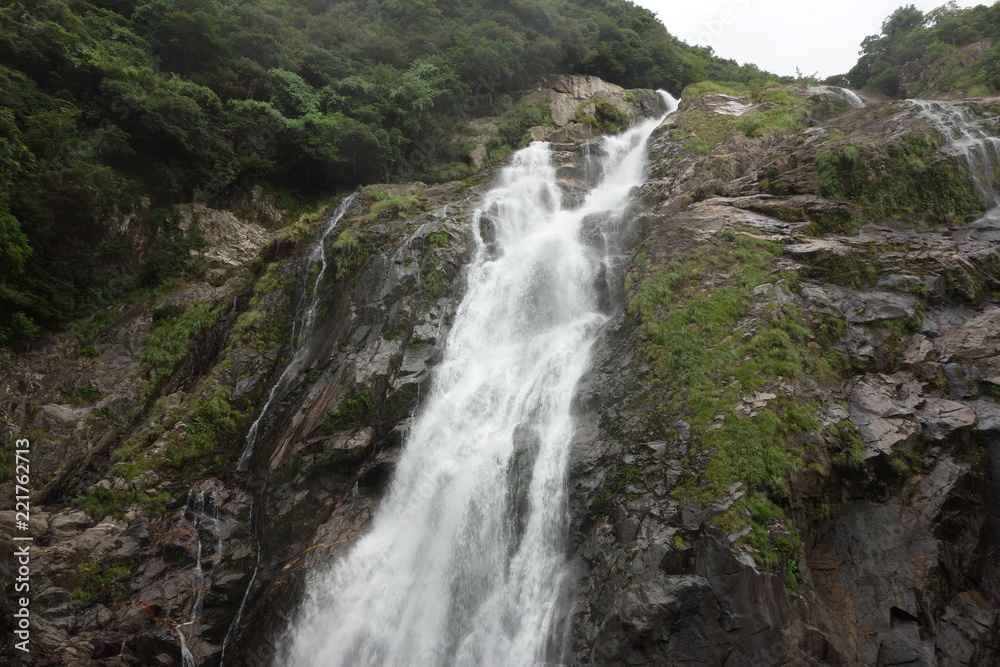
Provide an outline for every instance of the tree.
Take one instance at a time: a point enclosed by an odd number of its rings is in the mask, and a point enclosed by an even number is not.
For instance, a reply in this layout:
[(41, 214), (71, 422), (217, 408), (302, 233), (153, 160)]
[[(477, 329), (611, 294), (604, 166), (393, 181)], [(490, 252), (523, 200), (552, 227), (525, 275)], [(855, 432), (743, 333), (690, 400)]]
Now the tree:
[(27, 238), (21, 230), (18, 220), (7, 212), (0, 212), (0, 282), (4, 282), (8, 279), (23, 274), (25, 264), (32, 251)]

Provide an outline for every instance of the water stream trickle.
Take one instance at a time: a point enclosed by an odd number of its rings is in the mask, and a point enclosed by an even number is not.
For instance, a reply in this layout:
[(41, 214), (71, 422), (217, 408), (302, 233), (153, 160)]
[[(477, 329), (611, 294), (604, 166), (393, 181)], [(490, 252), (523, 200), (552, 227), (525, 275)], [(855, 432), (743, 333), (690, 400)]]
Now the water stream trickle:
[[(566, 470), (573, 427), (571, 404), (576, 384), (589, 364), (589, 350), (607, 316), (600, 308), (599, 284), (617, 246), (612, 241), (634, 189), (645, 180), (647, 139), (663, 118), (645, 122), (619, 136), (603, 138), (597, 156), (599, 181), (577, 208), (565, 207), (549, 145), (537, 142), (515, 154), (470, 221), (475, 250), (468, 274), (468, 290), (459, 308), (430, 391), (414, 421), (393, 480), (369, 531), (335, 567), (313, 577), (284, 647), (284, 664), (291, 666), (374, 666), (529, 665), (545, 659), (548, 645), (558, 633), (559, 602), (566, 585), (566, 533), (568, 522)], [(480, 235), (481, 222), (490, 221), (497, 237), (488, 245)], [(666, 97), (670, 111), (677, 101)]]
[(219, 515), (218, 506), (212, 490), (202, 491), (191, 489), (188, 494), (187, 501), (181, 512), (182, 520), (187, 521), (193, 529), (196, 546), (195, 563), (195, 595), (188, 620), (175, 626), (180, 645), (183, 667), (195, 667), (196, 661), (188, 646), (184, 628), (194, 625), (200, 617), (203, 607), (204, 597), (211, 584), (211, 574), (220, 563), (223, 547), (221, 533), (219, 529)]
[(283, 397), (298, 376), (309, 349), (307, 344), (314, 330), (321, 296), (320, 286), (325, 277), (328, 265), (325, 243), (327, 238), (357, 199), (358, 194), (352, 194), (342, 201), (317, 233), (316, 239), (304, 265), (306, 285), (293, 324), (291, 339), (294, 351), (291, 360), (272, 387), (268, 397), (258, 416), (249, 429), (237, 466), (237, 470), (246, 470), (258, 441), (267, 428), (273, 406)]

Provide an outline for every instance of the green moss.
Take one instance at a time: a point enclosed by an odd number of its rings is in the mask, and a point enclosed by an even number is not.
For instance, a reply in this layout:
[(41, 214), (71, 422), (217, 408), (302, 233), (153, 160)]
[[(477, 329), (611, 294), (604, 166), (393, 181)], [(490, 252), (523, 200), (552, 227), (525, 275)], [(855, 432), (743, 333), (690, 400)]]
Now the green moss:
[(892, 473), (898, 477), (903, 478), (909, 477), (912, 474), (913, 470), (909, 462), (905, 458), (894, 456), (888, 459), (889, 467)]
[(846, 470), (859, 470), (865, 467), (865, 446), (862, 436), (853, 422), (847, 418), (831, 426), (827, 431), (835, 440), (837, 444), (831, 460), (835, 465)]
[[(576, 111), (576, 121), (582, 123), (593, 126), (606, 133), (615, 134), (623, 131), (629, 128), (633, 121), (632, 115), (622, 111), (602, 96), (595, 96), (590, 100), (581, 102)], [(587, 114), (584, 110), (591, 105), (595, 106), (593, 115)]]
[[(154, 405), (153, 416), (154, 425), (138, 436), (130, 438), (116, 447), (111, 454), (117, 475), (131, 480), (139, 487), (147, 471), (171, 477), (188, 477), (215, 474), (230, 460), (242, 444), (242, 435), (252, 410), (252, 406), (240, 411), (230, 403), (232, 386), (220, 384), (210, 375), (202, 379), (186, 397), (181, 405), (161, 414)], [(159, 422), (169, 419), (168, 423), (183, 422), (182, 426), (167, 431)], [(150, 451), (150, 446), (160, 441), (156, 452)]]
[(706, 82), (689, 87), (684, 92), (685, 106), (677, 121), (677, 129), (670, 131), (674, 140), (684, 142), (682, 152), (688, 154), (706, 155), (711, 153), (714, 147), (725, 138), (740, 134), (750, 138), (764, 138), (785, 134), (804, 128), (808, 122), (808, 101), (797, 96), (788, 87), (759, 86), (751, 92), (749, 101), (759, 106), (740, 116), (704, 113), (700, 108), (691, 105), (690, 101), (701, 95), (708, 94), (739, 95), (734, 90)]
[(682, 93), (682, 99), (687, 101), (708, 94), (715, 94), (738, 95), (738, 91), (732, 88), (710, 81), (704, 81), (692, 84), (686, 87)]
[(782, 509), (763, 494), (751, 492), (735, 502), (727, 512), (715, 518), (714, 523), (720, 528), (732, 534), (749, 527), (748, 532), (735, 543), (735, 547), (747, 547), (759, 567), (778, 573), (788, 590), (793, 593), (800, 585), (798, 574), (798, 555), (802, 549), (801, 539), (794, 525), (786, 516)]
[[(649, 274), (635, 267), (627, 308), (639, 320), (647, 354), (664, 397), (657, 410), (661, 414), (684, 415), (702, 449), (715, 451), (704, 473), (689, 480), (676, 494), (703, 502), (713, 500), (734, 482), (741, 482), (750, 489), (766, 493), (784, 494), (786, 475), (800, 464), (798, 453), (792, 443), (798, 434), (819, 428), (812, 414), (817, 406), (808, 397), (780, 395), (750, 417), (739, 410), (744, 393), (769, 388), (778, 377), (786, 381), (822, 376), (833, 370), (814, 341), (811, 325), (798, 307), (769, 302), (762, 308), (751, 290), (765, 282), (784, 280), (786, 289), (794, 287), (795, 275), (774, 275), (774, 258), (782, 252), (779, 245), (734, 232), (718, 235), (716, 243), (702, 245), (681, 259), (671, 260)], [(723, 274), (733, 276), (723, 285), (717, 277)], [(753, 330), (742, 329), (750, 324), (753, 312)]]
[(882, 266), (879, 260), (879, 254), (876, 247), (871, 247), (855, 249), (850, 252), (842, 254), (834, 253), (823, 253), (811, 262), (804, 272), (806, 277), (822, 276), (826, 280), (835, 284), (861, 289), (872, 286), (877, 282)]
[(279, 346), (283, 341), (289, 329), (287, 317), (276, 317), (274, 313), (267, 310), (252, 307), (239, 316), (233, 328), (232, 334), (233, 338), (246, 343), (261, 353)]
[[(281, 263), (276, 262), (269, 265), (254, 286), (254, 291), (247, 310), (238, 317), (231, 334), (232, 339), (246, 343), (261, 353), (280, 346), (291, 331), (290, 317), (291, 301), (287, 292), (295, 285), (295, 277), (287, 272)], [(273, 295), (279, 292), (285, 292), (277, 298)]]
[(443, 296), (446, 288), (450, 282), (451, 276), (446, 272), (430, 264), (420, 273), (422, 291), (427, 295), (435, 299)]
[(920, 331), (923, 319), (922, 314), (918, 313), (914, 316), (880, 321), (871, 326), (888, 330), (889, 334), (882, 344), (884, 371), (891, 372), (896, 369), (911, 335)]
[(427, 235), (426, 240), (427, 244), (432, 248), (445, 248), (449, 247), (453, 244), (454, 239), (450, 233), (443, 230), (438, 230)]
[(753, 88), (750, 93), (751, 100), (755, 104), (761, 104), (772, 103), (785, 106), (789, 106), (801, 101), (800, 97), (793, 97), (792, 93), (793, 89), (787, 86), (783, 86), (774, 84), (761, 84)]
[(79, 386), (74, 394), (70, 396), (70, 402), (74, 405), (84, 405), (98, 401), (103, 395), (97, 387), (91, 383), (84, 383)]
[(419, 386), (415, 383), (406, 383), (387, 396), (382, 409), (382, 417), (384, 422), (391, 425), (397, 424), (411, 415), (417, 403), (419, 396)]
[(340, 232), (331, 247), (336, 265), (335, 279), (342, 280), (356, 270), (371, 254), (371, 248), (369, 244), (360, 242), (350, 229), (345, 229)]
[[(372, 204), (366, 217), (366, 221), (370, 223), (383, 219), (405, 218), (418, 211), (427, 210), (427, 202), (417, 194), (408, 194), (400, 196), (383, 198), (376, 201)], [(375, 193), (385, 192), (383, 189)]]
[(360, 426), (370, 421), (374, 412), (374, 403), (371, 390), (366, 386), (356, 391), (352, 389), (342, 399), (337, 409), (327, 415), (321, 425), (314, 431), (312, 435), (324, 436), (333, 434), (351, 427)]
[(885, 145), (850, 145), (824, 150), (816, 156), (814, 163), (819, 192), (826, 197), (856, 201), (866, 207), (877, 218), (928, 213), (935, 220), (945, 222), (961, 222), (982, 208), (982, 203), (963, 168), (954, 160), (938, 158), (935, 153), (940, 143), (920, 133), (910, 133), (901, 142)]
[(744, 133), (746, 137), (755, 138), (788, 133), (802, 129), (806, 126), (808, 119), (808, 113), (806, 109), (800, 106), (794, 107), (777, 107), (762, 111), (751, 111), (742, 115), (736, 123), (736, 127)]
[(522, 148), (531, 142), (530, 128), (537, 126), (552, 126), (551, 108), (548, 101), (534, 102), (522, 100), (505, 112), (498, 125), (498, 136), (490, 140), (488, 147), (491, 153), (502, 153), (503, 147), (508, 150)]
[(93, 488), (74, 498), (74, 503), (96, 520), (100, 520), (109, 515), (121, 520), (125, 519), (124, 509), (132, 505), (139, 505), (146, 508), (154, 516), (162, 516), (166, 510), (166, 503), (170, 497), (169, 493), (164, 491), (153, 494), (133, 488), (122, 490)]
[(115, 323), (121, 318), (122, 314), (118, 309), (113, 308), (109, 308), (97, 312), (73, 325), (71, 329), (72, 333), (76, 336), (82, 346), (86, 346), (94, 340), (97, 336)]
[(188, 355), (193, 337), (212, 324), (217, 318), (219, 311), (206, 302), (202, 302), (185, 309), (178, 314), (172, 314), (157, 321), (152, 331), (148, 336), (139, 356), (147, 367), (155, 370), (158, 376), (164, 376), (170, 373), (178, 363)]
[(614, 499), (624, 490), (627, 485), (637, 478), (642, 471), (642, 466), (638, 465), (623, 465), (615, 472), (613, 476), (609, 476), (609, 481), (605, 483), (596, 497), (591, 507), (596, 511), (606, 510)]
[(80, 565), (77, 569), (74, 579), (80, 582), (70, 593), (70, 598), (88, 604), (95, 602), (118, 605), (124, 603), (131, 594), (124, 581), (138, 573), (141, 559), (135, 558), (111, 558), (100, 561), (90, 560)]

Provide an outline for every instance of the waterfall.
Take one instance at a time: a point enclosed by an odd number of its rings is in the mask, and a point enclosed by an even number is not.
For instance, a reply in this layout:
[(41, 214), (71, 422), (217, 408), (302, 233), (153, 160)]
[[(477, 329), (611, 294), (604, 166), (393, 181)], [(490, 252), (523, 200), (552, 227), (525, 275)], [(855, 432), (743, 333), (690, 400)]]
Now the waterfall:
[[(299, 372), (308, 352), (307, 343), (314, 329), (321, 295), (320, 287), (326, 274), (328, 264), (325, 243), (328, 236), (356, 200), (359, 195), (353, 194), (343, 199), (316, 235), (316, 239), (304, 265), (306, 287), (300, 300), (297, 315), (293, 321), (292, 334), (293, 357), (272, 387), (268, 397), (258, 416), (249, 429), (243, 450), (238, 461), (237, 470), (246, 470), (259, 438), (266, 429), (272, 406), (283, 397), (285, 393), (292, 385)], [(316, 276), (312, 278), (314, 271)]]
[[(431, 386), (409, 434), (393, 480), (367, 534), (331, 570), (313, 575), (283, 648), (283, 663), (290, 666), (531, 665), (544, 660), (558, 629), (559, 600), (566, 588), (567, 464), (573, 428), (571, 404), (577, 382), (588, 366), (590, 348), (607, 316), (600, 310), (598, 285), (607, 262), (602, 243), (587, 243), (595, 224), (603, 235), (612, 235), (623, 216), (633, 188), (645, 180), (647, 138), (663, 118), (644, 122), (619, 136), (602, 138), (599, 182), (576, 209), (564, 206), (549, 145), (538, 141), (515, 154), (470, 220), (475, 252), (468, 271), (468, 285)], [(496, 239), (484, 242), (481, 226), (491, 225)], [(677, 102), (665, 95), (671, 111)]]
[(866, 106), (863, 100), (852, 90), (840, 87), (836, 88), (836, 89), (848, 102), (853, 109), (862, 108)]
[(812, 95), (828, 93), (841, 98), (848, 103), (851, 108), (856, 109), (866, 107), (865, 102), (852, 90), (845, 88), (835, 86), (821, 85), (814, 85), (808, 87), (806, 91), (807, 95)]
[[(1000, 208), (1000, 138), (990, 135), (986, 129), (986, 121), (972, 113), (966, 104), (954, 102), (919, 100), (907, 100), (917, 107), (919, 116), (941, 133), (945, 141), (945, 147), (941, 150), (958, 158), (966, 169), (972, 182), (989, 209), (986, 217), (996, 217)], [(988, 119), (996, 128), (998, 120), (994, 115)]]

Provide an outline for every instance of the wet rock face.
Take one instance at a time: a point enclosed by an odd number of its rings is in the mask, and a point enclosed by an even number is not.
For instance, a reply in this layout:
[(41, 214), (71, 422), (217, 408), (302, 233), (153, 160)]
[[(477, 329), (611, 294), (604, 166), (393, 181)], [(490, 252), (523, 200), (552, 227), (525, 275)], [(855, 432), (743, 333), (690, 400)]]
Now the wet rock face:
[[(218, 479), (205, 479), (190, 489), (183, 505), (148, 524), (140, 513), (132, 510), (121, 519), (108, 518), (96, 522), (86, 513), (72, 508), (52, 511), (36, 510), (32, 515), (32, 533), (37, 537), (31, 547), (33, 582), (43, 581), (31, 598), (34, 612), (32, 641), (39, 664), (89, 664), (97, 658), (120, 658), (120, 664), (171, 664), (179, 664), (179, 633), (186, 634), (189, 649), (199, 662), (215, 660), (221, 647), (220, 620), (225, 621), (227, 595), (237, 595), (247, 575), (220, 569), (221, 563), (247, 558), (248, 535), (243, 518), (249, 507), (249, 494), (228, 488)], [(14, 512), (0, 512), (0, 525), (13, 532)]]
[[(417, 187), (419, 206), (409, 217), (373, 213), (367, 198), (349, 213), (327, 240), (328, 271), (322, 285), (311, 287), (317, 273), (299, 275), (315, 231), (303, 224), (293, 228), (268, 251), (275, 260), (255, 274), (242, 267), (259, 252), (257, 228), (224, 212), (190, 207), (207, 239), (204, 253), (219, 273), (117, 314), (89, 340), (68, 334), (17, 358), (16, 371), (3, 377), (0, 433), (32, 439), (34, 567), (39, 614), (28, 664), (126, 664), (145, 665), (218, 664), (225, 651), (225, 664), (270, 664), (275, 656), (275, 642), (298, 599), (304, 571), (324, 567), (363, 532), (394, 468), (405, 430), (446, 338), (462, 287), (462, 269), (471, 251), (467, 211), (480, 186), (458, 190), (451, 186), (397, 186), (395, 196), (409, 195)], [(236, 469), (246, 432), (292, 353), (293, 322), (304, 290), (321, 289), (315, 332), (304, 351), (305, 362), (283, 391), (255, 453), (251, 475)], [(189, 336), (187, 353), (165, 362), (148, 351), (167, 330)], [(0, 532), (16, 533), (14, 511), (0, 511)], [(0, 571), (11, 576), (10, 563), (3, 562)], [(22, 657), (0, 652), (0, 661)]]
[[(576, 399), (580, 417), (570, 467), (574, 563), (578, 588), (569, 614), (574, 636), (562, 662), (583, 665), (815, 665), (1000, 665), (1000, 500), (996, 371), (999, 304), (991, 294), (999, 277), (992, 226), (981, 222), (959, 227), (908, 218), (881, 219), (861, 201), (825, 199), (816, 189), (777, 195), (761, 192), (762, 165), (774, 164), (773, 145), (785, 145), (786, 174), (807, 164), (822, 150), (823, 125), (802, 134), (749, 143), (741, 136), (724, 138), (703, 157), (667, 142), (691, 122), (675, 117), (652, 143), (653, 165), (635, 227), (642, 230), (626, 286), (627, 306), (609, 323)], [(819, 371), (789, 367), (786, 347), (774, 369), (741, 380), (762, 388), (740, 389), (740, 379), (724, 376), (715, 383), (719, 414), (703, 416), (661, 365), (665, 355), (681, 370), (688, 361), (655, 347), (675, 309), (687, 308), (691, 334), (706, 326), (690, 305), (709, 301), (722, 290), (742, 291), (746, 298), (712, 348), (693, 351), (696, 360), (736, 341), (752, 343), (776, 313), (787, 313), (804, 329), (792, 335), (810, 359), (830, 359)], [(807, 407), (811, 417), (795, 427), (790, 416), (774, 437), (796, 457), (780, 488), (713, 482), (721, 475), (750, 479), (717, 464), (740, 443), (712, 436), (781, 413), (786, 399)], [(901, 135), (876, 129), (912, 122), (885, 109), (852, 111), (829, 122), (842, 126), (851, 113), (855, 131), (889, 146)], [(689, 101), (687, 111), (716, 117), (749, 112), (753, 101), (737, 96)], [(713, 260), (726, 248), (756, 247), (775, 242), (773, 261), (733, 252), (742, 265)], [(653, 285), (671, 295), (651, 308), (647, 300)], [(741, 469), (754, 467), (754, 451), (742, 450)], [(726, 361), (731, 368), (752, 361), (750, 356)], [(850, 219), (849, 233), (828, 233)], [(750, 266), (763, 271), (748, 287)], [(757, 348), (766, 359), (779, 348)], [(705, 182), (713, 177), (712, 195), (706, 197)], [(721, 173), (717, 159), (733, 160)]]
[(277, 649), (301, 597), (307, 574), (325, 570), (364, 533), (393, 472), (411, 416), (422, 393), (429, 391), (432, 370), (439, 358), (461, 296), (463, 268), (472, 250), (469, 223), (471, 197), (449, 203), (429, 201), (427, 212), (406, 220), (371, 220), (367, 214), (345, 218), (340, 224), (372, 253), (344, 281), (346, 288), (329, 296), (325, 318), (319, 322), (298, 385), (278, 407), (274, 427), (262, 442), (255, 469), (261, 470), (261, 518), (258, 529), (263, 564), (251, 592), (252, 602), (234, 632), (233, 658), (237, 663)]

